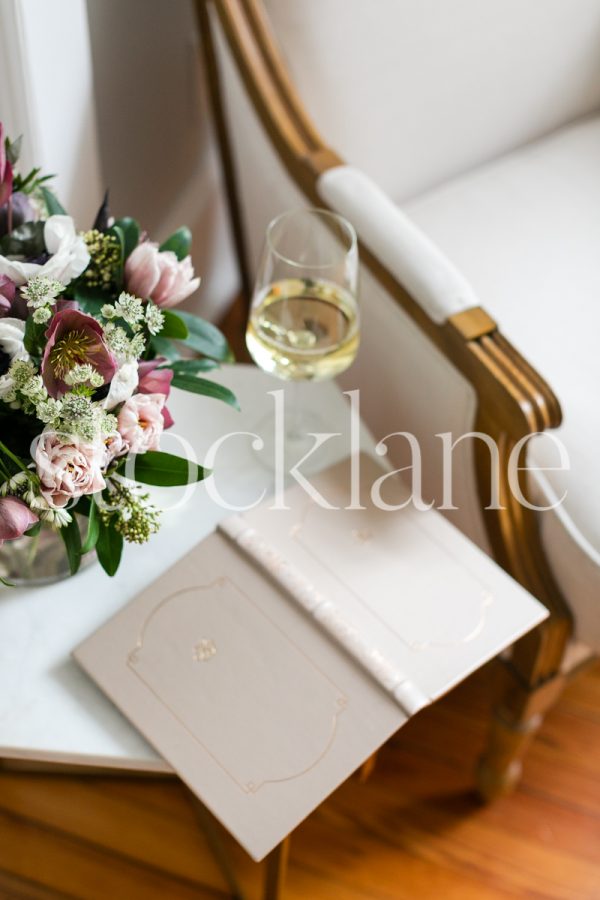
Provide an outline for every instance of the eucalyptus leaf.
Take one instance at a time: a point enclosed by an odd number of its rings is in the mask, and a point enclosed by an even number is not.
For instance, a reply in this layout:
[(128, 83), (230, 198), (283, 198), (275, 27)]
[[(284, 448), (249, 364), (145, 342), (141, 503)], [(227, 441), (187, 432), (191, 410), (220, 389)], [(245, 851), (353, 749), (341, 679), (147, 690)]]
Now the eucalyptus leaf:
[(100, 519), (97, 504), (92, 496), (89, 510), (88, 523), (86, 537), (81, 550), (82, 555), (92, 550), (96, 545), (100, 531)]
[[(161, 451), (150, 451), (139, 455), (130, 455), (127, 460), (127, 476), (146, 484), (165, 487), (179, 486), (203, 480), (209, 474), (208, 470), (186, 459)], [(130, 471), (130, 466), (133, 461), (133, 466)]]
[(95, 547), (98, 560), (106, 573), (110, 576), (114, 576), (118, 569), (121, 559), (123, 547), (123, 537), (110, 523), (106, 524), (100, 520), (98, 537)]
[(186, 359), (176, 360), (166, 363), (159, 367), (163, 369), (171, 369), (174, 373), (188, 375), (194, 375), (200, 372), (207, 372), (219, 368), (219, 363), (214, 360), (206, 358), (200, 359)]
[(124, 217), (119, 219), (115, 222), (115, 226), (121, 230), (124, 238), (124, 258), (126, 261), (127, 258), (139, 243), (140, 231), (141, 231), (139, 223), (134, 219), (130, 217)]
[(71, 520), (67, 525), (60, 528), (60, 534), (66, 549), (69, 565), (71, 575), (75, 575), (79, 568), (81, 560), (81, 536), (76, 516), (73, 515)]
[(168, 360), (173, 361), (179, 360), (180, 355), (177, 349), (169, 339), (158, 336), (154, 336), (150, 338), (150, 346), (158, 356), (164, 357)]
[(174, 252), (178, 260), (182, 260), (189, 254), (192, 238), (191, 230), (187, 226), (182, 226), (176, 231), (165, 241), (159, 247), (159, 251), (170, 251)]
[(102, 304), (112, 302), (112, 294), (97, 287), (92, 287), (83, 283), (73, 287), (73, 297), (78, 303), (82, 310), (95, 316), (100, 315), (100, 309)]
[(6, 156), (12, 166), (16, 166), (20, 155), (23, 137), (21, 134), (18, 138), (11, 142), (7, 137), (5, 143)]
[(164, 323), (159, 335), (160, 337), (180, 340), (184, 340), (188, 337), (189, 333), (188, 327), (179, 314), (167, 309), (160, 310), (164, 317)]
[(49, 215), (66, 215), (66, 211), (52, 191), (41, 185), (40, 190)]
[(216, 326), (192, 314), (180, 310), (177, 314), (181, 317), (187, 326), (190, 335), (182, 342), (205, 356), (223, 362), (234, 362), (234, 356), (225, 337)]
[(239, 410), (239, 405), (237, 399), (231, 390), (218, 383), (192, 375), (175, 373), (171, 383), (173, 387), (176, 387), (186, 391), (210, 397), (224, 402)]

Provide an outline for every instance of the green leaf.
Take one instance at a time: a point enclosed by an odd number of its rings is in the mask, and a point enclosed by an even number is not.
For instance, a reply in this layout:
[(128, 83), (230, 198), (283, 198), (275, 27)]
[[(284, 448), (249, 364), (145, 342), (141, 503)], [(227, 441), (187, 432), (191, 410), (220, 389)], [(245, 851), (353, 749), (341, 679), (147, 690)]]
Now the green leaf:
[(6, 587), (12, 588), (16, 586), (11, 582), (0, 576), (0, 584), (4, 585)]
[(159, 334), (160, 337), (180, 340), (184, 340), (188, 337), (189, 333), (187, 325), (178, 314), (167, 309), (161, 311), (164, 317), (164, 324)]
[(34, 537), (38, 535), (40, 531), (42, 526), (42, 522), (38, 521), (26, 531), (24, 533), (25, 536), (30, 537)]
[(31, 316), (26, 320), (24, 337), (23, 341), (25, 350), (31, 355), (35, 355), (36, 351), (41, 343), (44, 333), (48, 326), (47, 324), (39, 323), (35, 323)]
[(238, 401), (232, 391), (220, 384), (193, 375), (181, 374), (175, 373), (171, 383), (173, 387), (177, 387), (183, 390), (217, 399), (229, 404), (234, 408), (239, 409)]
[(180, 355), (176, 348), (169, 339), (158, 336), (154, 336), (150, 338), (150, 346), (155, 352), (157, 356), (161, 356), (172, 361), (179, 360)]
[(64, 526), (60, 529), (60, 534), (66, 549), (69, 565), (71, 575), (75, 575), (79, 568), (81, 560), (81, 537), (79, 527), (76, 516), (74, 514), (68, 525)]
[(189, 254), (192, 238), (191, 230), (187, 226), (182, 226), (176, 231), (165, 241), (159, 247), (159, 251), (170, 251), (174, 252), (178, 260), (181, 260)]
[(186, 459), (160, 451), (150, 451), (139, 455), (130, 455), (127, 460), (128, 464), (133, 460), (133, 471), (131, 475), (127, 469), (128, 476), (143, 483), (158, 486), (169, 487), (183, 485), (203, 480), (209, 474), (208, 470)]
[(117, 238), (120, 249), (120, 259), (119, 264), (114, 268), (116, 269), (115, 276), (118, 284), (121, 284), (123, 279), (123, 269), (125, 257), (125, 252), (126, 240), (124, 231), (119, 225), (115, 224), (109, 228), (107, 233)]
[(18, 138), (11, 142), (7, 137), (5, 143), (6, 156), (13, 167), (17, 164), (21, 150), (23, 137), (21, 134)]
[(10, 234), (6, 234), (1, 240), (0, 245), (3, 254), (11, 256), (21, 256), (31, 258), (37, 257), (45, 253), (44, 228), (44, 223), (40, 221), (36, 222), (29, 221), (23, 224), (13, 230)]
[(47, 210), (49, 216), (54, 215), (66, 215), (66, 211), (57, 198), (54, 193), (44, 186), (40, 186), (40, 192), (44, 200)]
[(87, 553), (95, 547), (98, 540), (100, 529), (100, 519), (97, 504), (92, 496), (90, 505), (87, 531), (85, 540), (81, 549), (82, 555)]
[(123, 537), (110, 523), (106, 524), (100, 520), (99, 525), (99, 533), (95, 547), (98, 559), (102, 567), (107, 574), (112, 577), (118, 570), (121, 559), (123, 547)]
[(92, 287), (85, 284), (78, 284), (73, 289), (73, 297), (79, 304), (82, 311), (90, 314), (96, 316), (100, 314), (100, 308), (102, 304), (112, 302), (112, 295), (109, 293), (97, 287)]
[(188, 374), (192, 375), (201, 372), (205, 372), (219, 368), (219, 363), (214, 360), (206, 358), (200, 359), (178, 359), (159, 366), (162, 369), (169, 369), (178, 374)]
[(182, 318), (189, 330), (189, 336), (185, 339), (184, 343), (203, 355), (222, 362), (234, 362), (234, 357), (226, 339), (217, 327), (206, 321), (192, 314), (180, 310), (177, 314)]
[(130, 217), (124, 217), (117, 220), (114, 226), (120, 229), (124, 238), (124, 260), (128, 257), (138, 244), (140, 235), (140, 225), (136, 220)]

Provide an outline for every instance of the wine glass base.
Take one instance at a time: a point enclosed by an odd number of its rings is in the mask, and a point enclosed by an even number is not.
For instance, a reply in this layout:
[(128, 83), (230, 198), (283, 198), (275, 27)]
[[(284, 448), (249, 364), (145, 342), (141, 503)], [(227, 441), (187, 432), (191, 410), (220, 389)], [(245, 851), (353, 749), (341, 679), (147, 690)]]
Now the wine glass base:
[(318, 436), (329, 434), (328, 422), (315, 412), (303, 411), (300, 417), (288, 428), (282, 428), (280, 417), (275, 413), (271, 413), (264, 417), (253, 427), (260, 439), (253, 448), (258, 462), (271, 473), (282, 467), (284, 473), (287, 473), (294, 467), (306, 460), (301, 469), (306, 474), (317, 472), (322, 468), (327, 451), (319, 445), (324, 444), (324, 439)]

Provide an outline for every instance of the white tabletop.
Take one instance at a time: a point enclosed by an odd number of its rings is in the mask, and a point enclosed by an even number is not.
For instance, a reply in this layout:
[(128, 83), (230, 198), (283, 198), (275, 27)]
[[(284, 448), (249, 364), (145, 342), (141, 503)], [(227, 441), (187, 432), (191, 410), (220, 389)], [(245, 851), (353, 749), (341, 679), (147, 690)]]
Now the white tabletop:
[[(96, 563), (73, 578), (49, 587), (1, 590), (0, 599), (0, 757), (109, 766), (154, 771), (171, 771), (167, 765), (82, 671), (69, 655), (75, 646), (205, 537), (228, 512), (208, 495), (206, 485), (199, 484), (185, 504), (164, 513), (161, 530), (144, 546), (127, 545), (118, 574), (111, 580)], [(163, 438), (162, 448), (169, 452), (181, 452), (173, 435), (181, 435), (192, 444), (201, 463), (216, 438), (234, 431), (256, 431), (256, 424), (273, 409), (273, 398), (267, 392), (283, 388), (283, 384), (250, 366), (226, 367), (212, 377), (231, 388), (239, 398), (242, 413), (216, 401), (174, 390), (168, 404), (176, 425)], [(252, 448), (248, 437), (240, 436), (226, 440), (216, 458), (213, 478), (220, 495), (231, 505), (249, 504), (273, 486), (273, 475)], [(327, 423), (327, 431), (341, 433), (326, 444), (318, 456), (319, 467), (341, 460), (349, 451), (349, 418), (346, 400), (332, 382), (307, 387), (309, 401)], [(157, 492), (161, 505), (174, 503), (181, 493), (180, 488)], [(363, 428), (360, 441), (364, 449), (372, 448), (372, 439)]]

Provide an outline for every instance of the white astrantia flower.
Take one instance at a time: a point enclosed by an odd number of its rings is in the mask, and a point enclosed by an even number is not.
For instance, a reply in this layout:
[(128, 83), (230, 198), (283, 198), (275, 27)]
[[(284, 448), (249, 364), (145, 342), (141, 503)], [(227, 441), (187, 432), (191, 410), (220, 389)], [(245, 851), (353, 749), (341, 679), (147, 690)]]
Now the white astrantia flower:
[(110, 385), (109, 392), (102, 404), (105, 410), (110, 410), (119, 404), (129, 399), (132, 395), (138, 384), (139, 379), (138, 372), (138, 364), (136, 360), (130, 360), (123, 363), (114, 375)]
[(19, 408), (20, 405), (17, 399), (16, 385), (14, 379), (10, 373), (0, 376), (0, 400), (8, 404), (14, 408)]
[(165, 316), (155, 304), (149, 301), (146, 307), (146, 311), (145, 315), (147, 327), (151, 335), (156, 335), (162, 330), (165, 320)]
[(25, 327), (26, 323), (20, 319), (9, 317), (5, 317), (0, 320), (0, 350), (4, 352), (11, 360), (28, 360), (29, 356), (24, 346)]
[(26, 286), (21, 291), (21, 295), (26, 299), (28, 308), (37, 309), (47, 306), (53, 306), (57, 297), (64, 289), (64, 285), (60, 282), (41, 275), (37, 275), (30, 279)]
[(66, 215), (52, 215), (44, 223), (44, 242), (50, 257), (45, 263), (41, 264), (24, 262), (0, 255), (0, 274), (8, 277), (18, 286), (24, 285), (36, 276), (42, 276), (57, 281), (66, 286), (86, 269), (90, 260), (90, 256), (82, 236), (76, 233), (73, 219)]

